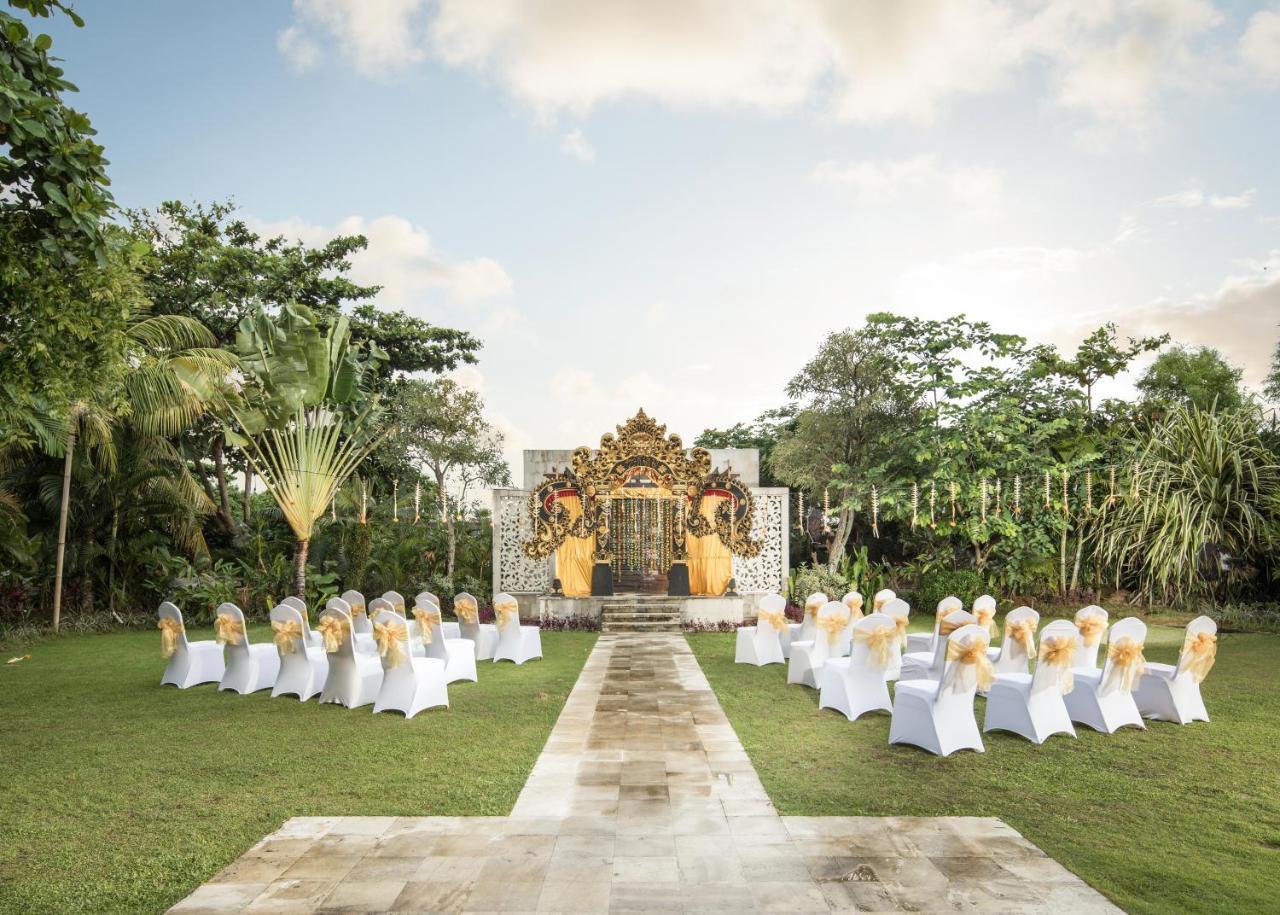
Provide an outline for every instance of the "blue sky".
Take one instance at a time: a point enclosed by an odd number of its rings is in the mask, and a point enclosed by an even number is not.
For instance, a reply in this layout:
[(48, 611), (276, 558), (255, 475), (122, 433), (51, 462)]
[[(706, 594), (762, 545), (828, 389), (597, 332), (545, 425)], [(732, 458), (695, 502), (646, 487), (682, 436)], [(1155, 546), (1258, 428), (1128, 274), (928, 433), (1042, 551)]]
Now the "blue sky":
[(881, 309), (938, 317), (960, 312), (1065, 348), (1107, 319), (1131, 333), (1172, 332), (1179, 341), (1217, 346), (1256, 383), (1280, 334), (1280, 5), (1171, 0), (852, 2), (829, 0), (556, 0), (540, 3), (409, 0), (181, 3), (137, 0), (78, 0), (88, 27), (47, 26), (109, 154), (117, 199), (126, 206), (231, 198), (261, 228), (317, 243), (339, 232), (364, 231), (372, 245), (356, 264), (357, 279), (387, 285), (379, 302), (478, 333), (486, 341), (480, 365), (458, 376), (482, 391), (512, 450), (588, 443), (641, 406), (683, 435), (749, 418), (782, 400), (782, 386), (826, 334)]

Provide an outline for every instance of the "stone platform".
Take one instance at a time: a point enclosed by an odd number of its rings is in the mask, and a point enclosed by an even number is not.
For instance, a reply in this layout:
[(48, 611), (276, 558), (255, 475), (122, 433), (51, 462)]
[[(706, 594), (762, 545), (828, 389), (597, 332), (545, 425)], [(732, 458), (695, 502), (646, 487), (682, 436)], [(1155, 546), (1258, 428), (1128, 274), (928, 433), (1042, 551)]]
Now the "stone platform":
[(575, 598), (540, 596), (533, 599), (527, 611), (522, 608), (522, 615), (527, 614), (532, 619), (586, 619), (605, 623), (611, 615), (616, 621), (625, 616), (631, 621), (642, 620), (647, 616), (660, 618), (673, 617), (676, 625), (631, 628), (615, 627), (612, 631), (678, 630), (683, 623), (710, 625), (725, 623), (740, 624), (755, 617), (757, 601), (764, 595), (701, 597), (672, 597), (661, 595), (621, 593), (610, 597), (581, 597)]
[(865, 911), (1112, 913), (1120, 910), (1001, 821), (993, 818), (779, 817), (684, 638), (675, 634), (600, 637), (509, 817), (329, 817), (292, 819), (171, 910), (176, 913), (276, 912), (842, 912)]

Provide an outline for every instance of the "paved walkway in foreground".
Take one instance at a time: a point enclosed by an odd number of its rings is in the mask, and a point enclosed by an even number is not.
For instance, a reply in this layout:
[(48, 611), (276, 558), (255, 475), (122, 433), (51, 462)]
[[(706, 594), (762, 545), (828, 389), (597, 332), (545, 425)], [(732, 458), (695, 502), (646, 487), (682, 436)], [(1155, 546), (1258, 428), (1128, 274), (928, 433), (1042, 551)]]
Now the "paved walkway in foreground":
[(1100, 895), (997, 818), (779, 817), (683, 637), (674, 634), (600, 637), (510, 817), (348, 817), (292, 819), (171, 910), (176, 913), (272, 912), (710, 912), (945, 911), (1083, 913), (1119, 911)]

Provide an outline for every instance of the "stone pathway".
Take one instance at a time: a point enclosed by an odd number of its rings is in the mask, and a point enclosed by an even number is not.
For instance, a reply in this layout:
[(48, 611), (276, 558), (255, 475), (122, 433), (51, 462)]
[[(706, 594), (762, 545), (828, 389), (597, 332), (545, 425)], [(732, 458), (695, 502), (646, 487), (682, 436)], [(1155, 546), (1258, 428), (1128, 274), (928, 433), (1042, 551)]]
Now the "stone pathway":
[(777, 814), (682, 635), (601, 636), (509, 817), (348, 817), (292, 819), (171, 910), (175, 913), (276, 912), (813, 912), (846, 911), (1118, 912), (1112, 904), (997, 818), (782, 817)]

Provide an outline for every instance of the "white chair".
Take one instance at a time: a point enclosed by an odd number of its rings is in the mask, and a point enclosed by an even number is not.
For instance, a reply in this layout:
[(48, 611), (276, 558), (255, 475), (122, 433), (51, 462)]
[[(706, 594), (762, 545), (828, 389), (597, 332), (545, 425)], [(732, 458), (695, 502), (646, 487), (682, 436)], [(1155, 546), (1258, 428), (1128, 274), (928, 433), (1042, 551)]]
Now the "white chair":
[(439, 607), (428, 601), (416, 605), (413, 611), (418, 636), (425, 656), (442, 660), (446, 667), (446, 683), (452, 683), (460, 680), (477, 681), (475, 646), (470, 640), (461, 638), (447, 638), (444, 633)]
[(873, 613), (853, 623), (853, 648), (848, 658), (829, 658), (821, 671), (819, 708), (835, 708), (852, 721), (870, 710), (891, 711), (892, 705), (887, 684), (887, 673), (900, 653), (898, 629), (894, 618), (885, 613)]
[(166, 601), (159, 606), (157, 627), (162, 633), (162, 656), (169, 659), (162, 677), (161, 685), (171, 684), (183, 689), (203, 683), (220, 681), (225, 672), (225, 666), (222, 646), (213, 640), (187, 641), (181, 612), (173, 603)]
[(215, 629), (217, 636), (215, 640), (224, 646), (225, 671), (219, 683), (219, 690), (229, 690), (244, 695), (274, 686), (279, 670), (280, 662), (275, 646), (269, 643), (249, 644), (244, 616), (239, 607), (232, 603), (224, 603), (216, 610)]
[(815, 622), (817, 613), (829, 600), (823, 592), (815, 592), (806, 599), (804, 609), (804, 615), (801, 623), (789, 623), (786, 636), (781, 640), (784, 652), (784, 657), (790, 658), (790, 645), (798, 641), (811, 642), (815, 636), (816, 627)]
[(1144, 661), (1142, 654), (1147, 628), (1141, 620), (1131, 617), (1120, 620), (1111, 627), (1107, 657), (1102, 670), (1076, 666), (1073, 672), (1075, 687), (1066, 697), (1066, 704), (1072, 721), (1084, 724), (1103, 733), (1113, 733), (1121, 727), (1130, 726), (1146, 729), (1132, 692), (1141, 678)]
[(1078, 650), (1075, 664), (1076, 668), (1097, 669), (1100, 644), (1106, 640), (1108, 614), (1106, 610), (1096, 605), (1090, 605), (1075, 613), (1074, 621), (1079, 633)]
[(840, 643), (835, 653), (838, 657), (847, 657), (851, 651), (851, 641), (854, 624), (863, 617), (863, 599), (861, 594), (855, 590), (846, 593), (841, 599), (841, 603), (848, 609), (848, 622), (840, 638)]
[(847, 625), (848, 608), (840, 601), (828, 601), (818, 612), (815, 622), (815, 638), (811, 641), (793, 641), (791, 647), (787, 680), (788, 684), (801, 684), (814, 689), (819, 688), (818, 675), (828, 658), (836, 655), (842, 633)]
[(360, 591), (348, 590), (341, 595), (341, 599), (347, 603), (350, 609), (350, 614), (353, 630), (357, 634), (372, 636), (372, 628), (364, 595)]
[[(344, 598), (332, 598), (327, 601), (325, 609), (333, 609), (340, 610), (348, 618), (355, 651), (370, 654), (377, 652), (372, 636), (372, 627), (368, 620), (367, 611), (361, 602), (361, 612), (358, 616), (354, 611), (353, 606)], [(333, 654), (329, 641), (321, 631), (322, 645), (328, 653)], [(363, 596), (355, 592), (355, 596), (363, 600)], [(360, 628), (363, 620), (364, 629)]]
[(1033, 675), (1025, 671), (997, 673), (988, 693), (983, 731), (1002, 730), (1018, 734), (1037, 744), (1041, 744), (1050, 736), (1061, 733), (1076, 737), (1063, 695), (1072, 690), (1072, 663), (1076, 650), (1076, 629), (1070, 621), (1060, 620), (1047, 624), (1041, 642), (1041, 652)]
[(407, 619), (407, 612), (405, 598), (399, 592), (393, 591), (388, 591), (381, 594), (381, 599), (386, 601), (390, 604), (393, 611), (400, 616)]
[(328, 659), (323, 647), (308, 644), (305, 635), (303, 615), (294, 607), (283, 602), (271, 611), (270, 616), (272, 627), (275, 633), (273, 639), (279, 655), (280, 667), (272, 693), (272, 699), (284, 695), (296, 695), (300, 701), (306, 701), (322, 691), (328, 672)]
[(319, 636), (309, 625), (309, 611), (305, 601), (298, 597), (292, 595), (283, 599), (281, 603), (292, 607), (299, 612), (305, 637), (309, 645), (320, 647), (322, 643)]
[(989, 685), (993, 674), (986, 652), (988, 637), (986, 631), (974, 624), (967, 624), (946, 636), (946, 666), (941, 680), (900, 680), (896, 685), (889, 739), (890, 744), (905, 743), (920, 747), (937, 755), (946, 756), (960, 748), (985, 752), (974, 713), (975, 692), (980, 685)]
[[(425, 591), (419, 593), (415, 598), (415, 606), (421, 607), (431, 603), (439, 613), (442, 609), (442, 605), (438, 596), (431, 592)], [(453, 621), (442, 621), (441, 624), (445, 637), (455, 639), (462, 638), (458, 622)]]
[(498, 627), (493, 623), (479, 623), (479, 608), (477, 599), (468, 592), (461, 592), (454, 597), (454, 611), (457, 616), (460, 636), (473, 642), (476, 661), (492, 659), (498, 643)]
[(1215, 622), (1207, 616), (1201, 616), (1188, 623), (1181, 652), (1176, 666), (1149, 662), (1133, 697), (1144, 718), (1185, 724), (1195, 721), (1210, 721), (1200, 690), (1200, 684), (1214, 664), (1217, 650), (1217, 627)]
[(365, 650), (355, 641), (359, 634), (353, 632), (353, 621), (345, 611), (346, 602), (333, 598), (319, 617), (319, 627), (328, 657), (328, 670), (319, 702), (339, 704), (347, 708), (356, 708), (373, 703), (379, 694), (383, 677), (383, 672), (375, 644), (371, 650)]
[(872, 612), (881, 612), (882, 608), (890, 601), (896, 599), (897, 595), (893, 590), (886, 588), (876, 592), (873, 598)]
[(995, 617), (997, 609), (997, 600), (989, 594), (984, 594), (975, 599), (971, 611), (977, 621), (977, 625), (987, 630), (989, 639), (997, 638), (998, 630), (995, 621)]
[(953, 611), (964, 609), (963, 602), (956, 596), (947, 596), (938, 602), (935, 613), (935, 624), (932, 633), (917, 633), (909, 634), (906, 648), (906, 652), (932, 651), (935, 647), (938, 629), (942, 620)]
[(542, 657), (539, 626), (520, 625), (518, 604), (515, 598), (505, 593), (499, 593), (494, 600), (494, 606), (499, 634), (492, 661), (509, 660), (518, 665), (532, 659)]
[(410, 653), (407, 621), (391, 610), (381, 609), (373, 612), (372, 620), (383, 671), (382, 683), (372, 712), (401, 711), (408, 720), (424, 709), (449, 705), (444, 662), (435, 658), (415, 657)]
[(788, 627), (784, 615), (786, 600), (778, 594), (770, 594), (761, 599), (758, 606), (756, 625), (736, 628), (735, 663), (745, 663), (757, 666), (785, 662), (779, 633)]
[(885, 672), (885, 680), (890, 681), (899, 679), (901, 675), (902, 656), (908, 643), (909, 635), (907, 631), (909, 625), (910, 605), (904, 600), (896, 598), (885, 604), (880, 612), (894, 619), (898, 640), (898, 650), (894, 653), (891, 665)]
[(938, 637), (935, 641), (935, 646), (931, 651), (910, 652), (902, 657), (900, 679), (907, 680), (936, 680), (942, 677), (945, 667), (945, 659), (948, 648), (949, 635), (962, 627), (976, 624), (975, 618), (969, 613), (963, 610), (952, 610), (940, 623)]
[(988, 655), (992, 658), (996, 673), (1029, 673), (1031, 659), (1035, 654), (1035, 637), (1040, 618), (1039, 613), (1030, 607), (1023, 606), (1006, 613), (1003, 639), (998, 649), (988, 649)]

